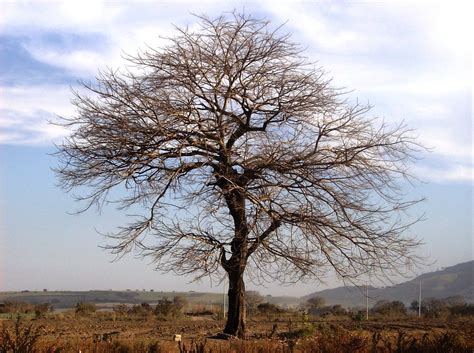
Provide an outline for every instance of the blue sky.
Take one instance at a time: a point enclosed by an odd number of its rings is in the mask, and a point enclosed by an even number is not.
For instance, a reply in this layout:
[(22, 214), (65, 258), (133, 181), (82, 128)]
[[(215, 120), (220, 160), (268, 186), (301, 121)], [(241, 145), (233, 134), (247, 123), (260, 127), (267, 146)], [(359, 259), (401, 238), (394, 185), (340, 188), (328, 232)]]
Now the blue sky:
[[(99, 68), (122, 66), (122, 53), (133, 53), (147, 45), (157, 48), (165, 42), (160, 36), (173, 35), (173, 25), (193, 27), (196, 20), (190, 13), (215, 15), (234, 9), (242, 9), (256, 17), (265, 17), (276, 25), (284, 22), (293, 39), (306, 47), (306, 55), (320, 64), (333, 79), (333, 85), (351, 90), (349, 97), (375, 106), (371, 113), (392, 122), (403, 120), (417, 131), (420, 142), (432, 150), (413, 166), (413, 173), (426, 182), (406, 189), (409, 193), (425, 196), (428, 200), (414, 208), (414, 214), (426, 213), (426, 220), (411, 230), (426, 243), (419, 252), (434, 262), (426, 271), (473, 259), (472, 228), (473, 199), (472, 44), (471, 5), (467, 2), (343, 2), (244, 2), (202, 1), (195, 3), (182, 1), (130, 2), (73, 1), (65, 2), (44, 2), (0, 1), (0, 290), (43, 289), (127, 289), (222, 290), (206, 282), (188, 284), (191, 279), (160, 274), (145, 262), (130, 256), (112, 264), (113, 256), (98, 248), (106, 242), (96, 231), (112, 230), (124, 220), (123, 214), (107, 207), (100, 215), (92, 211), (79, 215), (68, 215), (80, 206), (56, 186), (55, 176), (50, 168), (55, 166), (54, 145), (68, 132), (47, 122), (59, 115), (68, 116), (74, 114), (70, 88), (77, 87), (77, 80), (93, 79)], [(338, 283), (330, 277), (325, 285), (311, 283), (285, 287), (270, 283), (266, 288), (258, 288), (262, 293), (300, 295)]]

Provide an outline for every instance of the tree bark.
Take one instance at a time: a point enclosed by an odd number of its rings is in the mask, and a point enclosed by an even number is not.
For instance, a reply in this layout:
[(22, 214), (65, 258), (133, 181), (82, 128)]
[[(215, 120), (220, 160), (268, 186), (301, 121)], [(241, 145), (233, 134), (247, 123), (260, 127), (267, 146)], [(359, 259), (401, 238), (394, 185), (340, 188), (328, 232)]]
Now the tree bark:
[(246, 317), (245, 302), (245, 293), (244, 274), (247, 262), (248, 246), (248, 226), (246, 218), (245, 197), (242, 191), (234, 188), (235, 182), (231, 184), (227, 181), (237, 177), (230, 167), (227, 178), (218, 178), (217, 183), (222, 187), (228, 208), (234, 222), (234, 228), (235, 234), (231, 244), (231, 255), (229, 259), (225, 259), (225, 251), (223, 251), (221, 260), (223, 267), (227, 273), (229, 281), (228, 302), (229, 300), (227, 322), (223, 333), (243, 338), (245, 337), (245, 321)]
[(224, 331), (224, 333), (239, 337), (240, 338), (244, 338), (245, 334), (245, 321), (246, 317), (245, 302), (245, 286), (243, 276), (243, 271), (237, 270), (232, 270), (228, 273), (229, 279), (228, 302), (228, 313), (227, 322)]

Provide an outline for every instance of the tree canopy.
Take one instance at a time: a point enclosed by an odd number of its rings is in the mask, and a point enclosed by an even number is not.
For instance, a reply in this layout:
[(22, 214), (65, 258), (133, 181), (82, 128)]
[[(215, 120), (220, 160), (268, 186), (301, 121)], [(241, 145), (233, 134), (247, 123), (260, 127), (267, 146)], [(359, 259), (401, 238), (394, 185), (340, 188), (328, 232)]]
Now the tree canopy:
[[(198, 29), (176, 28), (177, 33), (163, 48), (151, 48), (127, 58), (128, 67), (99, 73), (96, 82), (84, 83), (87, 93), (75, 95), (76, 116), (64, 120), (72, 134), (57, 148), (61, 164), (56, 171), (65, 190), (89, 188), (90, 193), (80, 195), (88, 207), (114, 201), (124, 208), (139, 206), (144, 213), (109, 236), (113, 241), (109, 248), (118, 255), (134, 250), (153, 260), (158, 270), (201, 277), (216, 274), (221, 279), (223, 268), (230, 280), (229, 295), (229, 321), (244, 322), (243, 272), (257, 282), (273, 277), (283, 282), (294, 282), (304, 278), (321, 278), (327, 269), (333, 269), (342, 278), (353, 279), (361, 275), (398, 270), (411, 262), (417, 240), (406, 235), (405, 230), (412, 224), (403, 215), (417, 200), (406, 200), (400, 188), (400, 180), (409, 178), (409, 165), (419, 148), (411, 131), (402, 124), (391, 125), (369, 115), (370, 107), (350, 102), (340, 90), (334, 89), (322, 70), (303, 56), (303, 50), (279, 27), (275, 28), (267, 21), (235, 13), (216, 18), (200, 17)], [(121, 199), (111, 199), (115, 189), (120, 189)], [(230, 316), (236, 309), (239, 313), (237, 318)]]

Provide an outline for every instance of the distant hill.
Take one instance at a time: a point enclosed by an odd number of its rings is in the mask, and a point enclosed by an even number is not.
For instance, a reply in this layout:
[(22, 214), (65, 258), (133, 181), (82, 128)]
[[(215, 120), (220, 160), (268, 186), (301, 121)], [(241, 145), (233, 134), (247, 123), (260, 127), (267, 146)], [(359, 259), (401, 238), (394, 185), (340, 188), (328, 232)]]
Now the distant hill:
[[(379, 300), (398, 300), (404, 302), (407, 306), (414, 300), (418, 299), (420, 280), (422, 288), (422, 298), (444, 298), (452, 296), (462, 296), (468, 302), (474, 302), (474, 261), (465, 262), (437, 271), (423, 274), (412, 280), (388, 287), (381, 288), (369, 287), (369, 305), (373, 305)], [(366, 306), (366, 287), (361, 288), (350, 286), (348, 287), (341, 287), (315, 292), (301, 298), (303, 301), (316, 296), (324, 298), (327, 304), (340, 304), (347, 307)]]
[[(49, 302), (56, 308), (67, 308), (74, 307), (79, 301), (92, 302), (101, 305), (118, 303), (139, 304), (145, 302), (152, 304), (165, 297), (172, 298), (178, 295), (185, 297), (190, 303), (211, 304), (222, 304), (223, 293), (181, 292), (170, 292), (127, 290), (128, 291), (96, 290), (94, 291), (59, 291), (31, 292), (27, 291), (19, 292), (0, 292), (0, 302), (7, 301), (21, 301), (35, 304)], [(394, 286), (382, 288), (369, 287), (369, 306), (380, 300), (399, 300), (408, 305), (414, 300), (418, 300), (419, 283), (422, 282), (422, 298), (444, 298), (452, 296), (463, 296), (467, 302), (474, 302), (474, 260), (446, 268), (442, 270), (423, 274), (412, 280)], [(366, 289), (352, 286), (319, 291), (300, 298), (285, 296), (265, 296), (263, 300), (284, 307), (296, 307), (310, 298), (316, 296), (324, 298), (329, 305), (340, 304), (346, 307), (364, 307), (366, 302)]]
[[(100, 307), (105, 306), (109, 307), (112, 304), (124, 303), (129, 304), (138, 304), (145, 303), (154, 304), (159, 300), (165, 298), (171, 299), (176, 296), (183, 296), (189, 303), (210, 304), (222, 305), (223, 293), (211, 293), (190, 291), (188, 292), (173, 292), (129, 290), (125, 291), (101, 290), (92, 290), (90, 291), (32, 291), (10, 292), (0, 292), (0, 303), (5, 301), (24, 302), (32, 304), (51, 303), (55, 309), (61, 309), (74, 307), (79, 302), (91, 302), (96, 304)], [(264, 301), (284, 307), (297, 307), (300, 303), (300, 298), (296, 297), (280, 296), (269, 296), (264, 297)]]
[(221, 303), (222, 299), (222, 294), (215, 293), (183, 292), (135, 291), (131, 290), (127, 291), (97, 290), (89, 291), (46, 291), (38, 292), (34, 291), (10, 292), (0, 292), (0, 302), (5, 301), (10, 301), (25, 302), (33, 304), (50, 303), (57, 309), (74, 307), (79, 302), (92, 302), (99, 305), (104, 304), (122, 303), (133, 304), (148, 303), (152, 304), (166, 297), (171, 299), (175, 296), (183, 296), (191, 303), (216, 304)]

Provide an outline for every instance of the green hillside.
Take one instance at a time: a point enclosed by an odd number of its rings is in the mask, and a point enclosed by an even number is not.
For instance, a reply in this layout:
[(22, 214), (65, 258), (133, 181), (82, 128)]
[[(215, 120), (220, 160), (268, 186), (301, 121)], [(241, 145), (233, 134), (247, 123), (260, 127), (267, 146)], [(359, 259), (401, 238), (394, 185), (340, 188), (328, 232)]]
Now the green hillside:
[[(423, 274), (412, 280), (388, 287), (380, 288), (369, 287), (369, 305), (373, 305), (379, 300), (398, 300), (403, 302), (407, 305), (413, 301), (418, 299), (420, 283), (421, 282), (422, 298), (443, 298), (455, 296), (461, 296), (468, 302), (474, 302), (474, 261), (459, 264), (437, 271)], [(328, 304), (339, 304), (349, 307), (366, 306), (366, 291), (365, 287), (360, 288), (356, 287), (339, 287), (332, 289), (324, 290), (316, 292), (302, 298), (303, 301), (316, 296), (324, 298)]]

